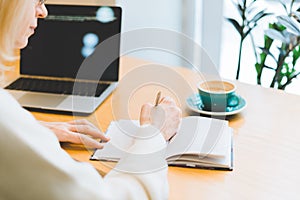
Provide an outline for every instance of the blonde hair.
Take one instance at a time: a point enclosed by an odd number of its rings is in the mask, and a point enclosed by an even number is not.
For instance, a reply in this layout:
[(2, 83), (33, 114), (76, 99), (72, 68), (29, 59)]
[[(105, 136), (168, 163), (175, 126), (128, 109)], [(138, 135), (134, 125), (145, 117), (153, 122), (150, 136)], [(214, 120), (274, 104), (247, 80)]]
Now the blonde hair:
[(17, 35), (20, 31), (19, 32), (19, 28), (22, 23), (23, 18), (25, 14), (27, 8), (26, 4), (31, 3), (30, 0), (0, 0), (0, 56), (0, 66), (3, 65), (8, 62), (12, 62), (18, 59), (18, 55), (16, 53), (15, 45), (18, 35)]

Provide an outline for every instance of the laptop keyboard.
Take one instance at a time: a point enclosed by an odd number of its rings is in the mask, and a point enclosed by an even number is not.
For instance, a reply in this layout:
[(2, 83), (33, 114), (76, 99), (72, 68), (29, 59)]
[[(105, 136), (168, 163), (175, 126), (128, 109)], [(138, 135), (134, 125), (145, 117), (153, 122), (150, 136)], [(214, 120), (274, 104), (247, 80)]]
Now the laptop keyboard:
[(75, 82), (71, 81), (53, 80), (38, 79), (28, 78), (19, 78), (11, 84), (4, 89), (19, 90), (37, 92), (51, 93), (56, 94), (60, 94), (85, 96), (93, 96), (97, 97), (101, 95), (105, 89), (110, 85), (108, 84), (99, 83), (81, 82), (76, 82), (76, 89), (75, 87), (74, 89), (74, 84)]

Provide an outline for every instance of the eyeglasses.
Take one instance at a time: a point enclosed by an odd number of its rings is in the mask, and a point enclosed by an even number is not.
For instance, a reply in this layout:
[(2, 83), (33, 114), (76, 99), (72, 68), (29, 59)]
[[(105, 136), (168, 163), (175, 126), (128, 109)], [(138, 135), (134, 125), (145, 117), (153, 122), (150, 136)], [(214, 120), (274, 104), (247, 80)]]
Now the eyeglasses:
[(37, 4), (38, 2), (38, 5), (42, 5), (46, 3), (47, 0), (38, 0)]

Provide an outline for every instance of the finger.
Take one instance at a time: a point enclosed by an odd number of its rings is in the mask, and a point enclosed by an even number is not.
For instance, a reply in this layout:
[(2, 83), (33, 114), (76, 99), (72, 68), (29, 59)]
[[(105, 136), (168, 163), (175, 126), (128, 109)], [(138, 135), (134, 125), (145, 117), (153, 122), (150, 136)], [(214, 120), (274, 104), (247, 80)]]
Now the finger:
[(172, 122), (173, 120), (173, 133), (172, 131), (170, 136), (173, 137), (178, 131), (180, 127), (182, 116), (182, 112), (180, 108), (179, 107), (175, 107), (173, 108), (174, 110), (174, 116)]
[(77, 129), (78, 127), (78, 132), (84, 133), (88, 135), (90, 135), (96, 138), (99, 138), (105, 141), (107, 141), (110, 139), (104, 135), (94, 124), (85, 119), (77, 119), (79, 120), (74, 120), (69, 122), (69, 124), (76, 125)]
[(91, 136), (95, 138), (101, 139), (101, 140), (106, 142), (110, 139), (104, 135), (100, 130), (95, 128), (88, 125), (71, 125), (69, 129), (71, 131), (80, 133)]
[(93, 139), (86, 135), (78, 133), (72, 133), (74, 134), (70, 135), (70, 142), (74, 143), (75, 144), (82, 144), (86, 146), (86, 147), (93, 148), (102, 149), (104, 145), (99, 142)]
[(94, 124), (85, 119), (78, 119), (76, 120), (70, 121), (67, 123), (74, 125), (88, 125), (97, 129), (98, 129)]
[(145, 104), (144, 104), (141, 109), (140, 118), (140, 124), (142, 125), (151, 123), (150, 117), (151, 111), (153, 107), (153, 105), (149, 103)]
[(180, 121), (182, 117), (182, 110), (178, 107), (176, 105), (175, 109), (178, 115), (177, 116)]
[(168, 96), (164, 97), (163, 97), (160, 102), (161, 104), (165, 104), (173, 106), (176, 106), (176, 104), (173, 98), (172, 98)]

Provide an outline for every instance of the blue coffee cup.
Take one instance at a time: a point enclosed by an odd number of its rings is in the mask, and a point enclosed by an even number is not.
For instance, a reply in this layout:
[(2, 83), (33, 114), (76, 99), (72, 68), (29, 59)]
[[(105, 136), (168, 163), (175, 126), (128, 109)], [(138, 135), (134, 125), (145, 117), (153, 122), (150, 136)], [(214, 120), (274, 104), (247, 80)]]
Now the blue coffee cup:
[(213, 81), (204, 81), (199, 83), (198, 86), (198, 90), (200, 98), (202, 102), (203, 109), (208, 111), (217, 112), (225, 112), (227, 107), (232, 107), (237, 106), (239, 102), (239, 98), (235, 93), (236, 89), (236, 85), (234, 83), (227, 81), (215, 80), (211, 80)]

